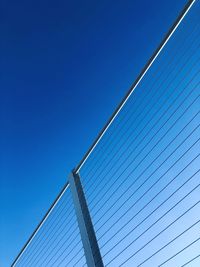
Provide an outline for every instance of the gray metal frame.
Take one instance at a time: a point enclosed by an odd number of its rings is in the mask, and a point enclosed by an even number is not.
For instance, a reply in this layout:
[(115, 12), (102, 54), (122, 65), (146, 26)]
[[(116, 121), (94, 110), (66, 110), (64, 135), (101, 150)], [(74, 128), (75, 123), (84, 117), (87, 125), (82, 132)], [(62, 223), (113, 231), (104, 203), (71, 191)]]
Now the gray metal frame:
[(86, 260), (88, 267), (104, 267), (103, 263), (95, 233), (90, 215), (85, 197), (80, 179), (80, 177), (78, 173), (72, 172), (69, 177), (69, 184), (71, 191), (73, 200), (79, 228), (85, 254)]

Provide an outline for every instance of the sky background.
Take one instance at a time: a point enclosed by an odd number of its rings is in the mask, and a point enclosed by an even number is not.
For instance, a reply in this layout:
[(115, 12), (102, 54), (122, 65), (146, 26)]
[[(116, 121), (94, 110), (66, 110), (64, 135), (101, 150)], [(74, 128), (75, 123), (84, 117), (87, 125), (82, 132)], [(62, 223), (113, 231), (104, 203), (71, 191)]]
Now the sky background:
[(115, 108), (127, 91), (182, 9), (186, 1), (182, 0), (171, 1), (77, 1), (9, 1), (1, 0), (0, 5), (0, 127), (0, 207), (1, 211), (0, 226), (0, 266), (8, 267), (31, 234), (65, 183), (68, 175), (72, 168), (76, 166)]

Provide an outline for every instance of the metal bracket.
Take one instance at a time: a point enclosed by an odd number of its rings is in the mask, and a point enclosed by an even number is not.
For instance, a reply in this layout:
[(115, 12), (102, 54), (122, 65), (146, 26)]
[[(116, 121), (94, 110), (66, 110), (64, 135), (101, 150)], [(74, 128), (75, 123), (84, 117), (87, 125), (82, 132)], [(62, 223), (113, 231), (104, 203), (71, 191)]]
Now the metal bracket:
[(86, 260), (88, 267), (104, 267), (102, 259), (96, 237), (92, 222), (87, 204), (81, 183), (79, 174), (72, 172), (69, 177), (69, 183), (71, 191), (75, 209), (76, 214), (81, 236), (82, 241), (85, 254)]

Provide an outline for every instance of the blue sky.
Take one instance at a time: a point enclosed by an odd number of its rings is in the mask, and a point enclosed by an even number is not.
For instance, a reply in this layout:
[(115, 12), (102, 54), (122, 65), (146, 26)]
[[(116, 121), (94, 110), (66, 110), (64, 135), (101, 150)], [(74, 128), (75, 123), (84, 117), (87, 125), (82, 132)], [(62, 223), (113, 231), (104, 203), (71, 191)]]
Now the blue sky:
[(0, 4), (0, 32), (1, 36), (0, 47), (0, 119), (1, 126), (0, 137), (1, 152), (0, 157), (0, 196), (1, 222), (0, 229), (0, 265), (5, 267), (9, 265), (30, 235), (66, 181), (68, 173), (77, 164), (109, 117), (161, 40), (185, 4), (186, 0), (166, 1), (63, 1), (7, 1), (3, 0)]

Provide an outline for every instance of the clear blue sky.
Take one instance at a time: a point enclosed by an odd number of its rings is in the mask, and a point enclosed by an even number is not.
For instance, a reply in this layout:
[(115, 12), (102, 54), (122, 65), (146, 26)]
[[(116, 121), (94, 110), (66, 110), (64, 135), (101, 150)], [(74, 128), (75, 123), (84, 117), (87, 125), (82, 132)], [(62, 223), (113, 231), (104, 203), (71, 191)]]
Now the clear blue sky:
[(154, 1), (107, 1), (66, 1), (62, 0), (54, 1), (7, 1), (3, 0), (0, 4), (0, 127), (0, 207), (1, 211), (0, 226), (0, 266), (7, 267), (17, 254), (32, 232), (66, 181), (66, 177), (73, 167), (77, 164), (109, 117), (163, 37), (185, 4), (186, 0)]

